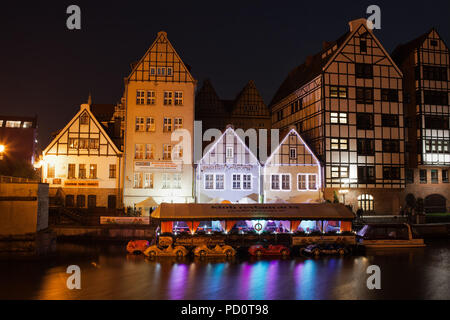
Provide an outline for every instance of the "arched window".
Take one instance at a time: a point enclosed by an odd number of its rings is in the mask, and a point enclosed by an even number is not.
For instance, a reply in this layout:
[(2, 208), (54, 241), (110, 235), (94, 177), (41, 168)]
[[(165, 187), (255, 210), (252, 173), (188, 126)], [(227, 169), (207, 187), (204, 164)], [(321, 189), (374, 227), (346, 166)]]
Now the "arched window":
[(364, 211), (373, 211), (374, 209), (374, 203), (373, 196), (369, 194), (362, 194), (357, 197), (358, 203), (358, 207)]

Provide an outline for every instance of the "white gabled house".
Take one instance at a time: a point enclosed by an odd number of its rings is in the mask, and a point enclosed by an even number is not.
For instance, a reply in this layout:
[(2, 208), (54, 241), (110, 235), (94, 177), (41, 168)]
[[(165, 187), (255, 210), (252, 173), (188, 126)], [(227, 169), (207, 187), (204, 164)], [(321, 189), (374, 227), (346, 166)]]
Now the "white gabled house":
[(205, 154), (198, 164), (196, 171), (196, 195), (197, 203), (255, 203), (259, 202), (260, 194), (260, 179), (261, 167), (259, 161), (232, 128), (228, 127)]
[(317, 202), (321, 201), (322, 197), (321, 185), (322, 177), (322, 170), (320, 162), (295, 129), (291, 129), (276, 149), (267, 160), (263, 169), (263, 195), (264, 203), (294, 203)]

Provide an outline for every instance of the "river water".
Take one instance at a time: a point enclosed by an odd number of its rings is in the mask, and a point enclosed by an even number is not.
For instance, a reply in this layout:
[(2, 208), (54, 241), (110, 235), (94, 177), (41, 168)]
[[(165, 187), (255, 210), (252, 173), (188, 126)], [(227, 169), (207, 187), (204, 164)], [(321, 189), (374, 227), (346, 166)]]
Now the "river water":
[[(238, 257), (232, 260), (216, 259), (197, 260), (192, 258), (181, 260), (162, 258), (152, 261), (142, 256), (127, 255), (123, 245), (58, 244), (58, 251), (56, 256), (43, 261), (21, 262), (0, 262), (0, 299), (442, 299), (450, 299), (450, 240), (430, 242), (426, 248), (408, 249), (393, 249), (369, 252), (364, 256), (309, 258), (296, 257), (285, 259), (253, 259), (246, 257)], [(68, 265), (79, 265), (81, 272), (81, 290), (69, 290), (65, 284), (69, 276), (66, 272)], [(366, 272), (369, 265), (379, 265), (381, 272), (381, 290), (368, 290), (366, 283), (369, 276)]]

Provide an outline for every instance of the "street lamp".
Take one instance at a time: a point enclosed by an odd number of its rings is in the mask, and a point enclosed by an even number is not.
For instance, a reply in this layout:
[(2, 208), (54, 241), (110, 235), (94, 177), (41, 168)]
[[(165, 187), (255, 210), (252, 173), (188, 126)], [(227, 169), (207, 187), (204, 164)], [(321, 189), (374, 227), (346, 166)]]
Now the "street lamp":
[(0, 160), (3, 160), (5, 149), (5, 145), (1, 144), (3, 145), (0, 145)]

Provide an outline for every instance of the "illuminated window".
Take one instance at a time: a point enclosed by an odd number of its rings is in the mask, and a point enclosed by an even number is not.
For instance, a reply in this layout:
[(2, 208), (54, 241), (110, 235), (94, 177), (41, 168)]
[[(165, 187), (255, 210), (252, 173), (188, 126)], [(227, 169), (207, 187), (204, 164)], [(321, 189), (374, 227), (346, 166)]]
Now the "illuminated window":
[(79, 171), (78, 178), (81, 179), (86, 179), (87, 175), (86, 169), (86, 165), (84, 164), (79, 164)]
[(89, 141), (89, 149), (98, 149), (99, 147), (99, 139), (95, 138), (90, 138)]
[(183, 128), (183, 119), (181, 118), (174, 118), (174, 130), (180, 129)]
[(23, 124), (23, 128), (28, 128), (32, 127), (32, 122), (24, 122)]
[(145, 146), (144, 144), (135, 144), (135, 159), (142, 159), (144, 158)]
[(154, 132), (155, 130), (155, 119), (152, 117), (147, 117), (146, 120), (146, 131), (149, 132)]
[(206, 174), (204, 175), (205, 179), (205, 189), (213, 189), (214, 187), (214, 175), (212, 174)]
[(348, 167), (344, 166), (334, 166), (332, 167), (331, 168), (331, 174), (332, 178), (348, 178)]
[(154, 144), (146, 144), (145, 160), (146, 159), (148, 159), (153, 160), (154, 158)]
[(172, 146), (168, 144), (164, 144), (163, 147), (163, 160), (171, 160), (172, 158), (171, 154), (172, 152)]
[(215, 177), (216, 181), (215, 182), (215, 188), (218, 189), (224, 189), (224, 174), (216, 174)]
[(347, 150), (348, 148), (348, 139), (344, 139), (332, 138), (331, 141), (331, 150)]
[(173, 175), (173, 188), (176, 189), (181, 189), (182, 187), (181, 179), (182, 177), (181, 173), (176, 173), (174, 174)]
[(282, 190), (290, 190), (290, 174), (282, 174), (281, 177), (282, 178), (281, 181), (282, 182), (281, 186)]
[(183, 105), (183, 92), (180, 91), (176, 91), (174, 94), (175, 99), (174, 102), (175, 105)]
[(249, 174), (243, 174), (243, 180), (242, 178), (243, 182), (243, 189), (247, 190), (251, 189), (251, 175)]
[(341, 86), (330, 86), (330, 97), (335, 98), (347, 98), (347, 87)]
[(68, 138), (68, 141), (69, 149), (78, 149), (78, 139), (76, 138)]
[(74, 179), (75, 177), (75, 166), (77, 165), (73, 164), (68, 164), (68, 179)]
[(182, 144), (177, 144), (174, 148), (174, 157), (175, 159), (173, 160), (181, 160), (183, 156), (183, 148)]
[(307, 188), (307, 175), (305, 174), (298, 174), (297, 178), (298, 180), (298, 190), (306, 190)]
[(97, 164), (91, 164), (90, 166), (89, 175), (89, 179), (97, 179)]
[(170, 118), (164, 118), (163, 125), (163, 132), (171, 132), (172, 130), (172, 119)]
[(116, 178), (116, 164), (110, 164), (109, 167), (109, 178)]
[(241, 189), (241, 175), (239, 174), (233, 174), (232, 177), (232, 189)]
[(347, 124), (347, 113), (343, 113), (331, 112), (330, 117), (330, 122), (338, 124), (338, 123), (343, 124)]
[(164, 91), (164, 105), (172, 105), (172, 98), (173, 100), (172, 94), (174, 94), (170, 91)]
[(147, 90), (147, 105), (155, 105), (156, 101), (156, 98), (155, 91), (153, 91), (149, 90), (148, 92)]
[(144, 105), (145, 103), (145, 91), (143, 90), (137, 90), (136, 93), (136, 104), (139, 105)]
[(142, 188), (142, 173), (138, 172), (135, 172), (134, 175), (134, 186), (132, 187), (137, 188)]
[(163, 183), (162, 184), (162, 189), (170, 189), (171, 187), (171, 183), (170, 174), (166, 173), (163, 173), (162, 178)]
[(271, 189), (274, 190), (279, 190), (280, 188), (280, 182), (279, 175), (275, 174), (272, 174), (271, 177)]
[(79, 141), (79, 148), (82, 149), (88, 149), (89, 147), (89, 139), (87, 138), (80, 138)]
[(55, 166), (56, 165), (48, 163), (50, 164), (47, 165), (47, 178), (54, 178), (55, 176)]
[(144, 180), (143, 187), (147, 189), (153, 189), (153, 173), (144, 173)]
[(15, 128), (20, 128), (21, 124), (21, 121), (6, 121), (6, 127)]
[(373, 211), (374, 209), (374, 200), (372, 195), (368, 194), (362, 194), (357, 197), (358, 205), (358, 207), (364, 211)]
[(138, 131), (144, 131), (144, 118), (142, 117), (136, 117), (136, 123), (135, 130)]

